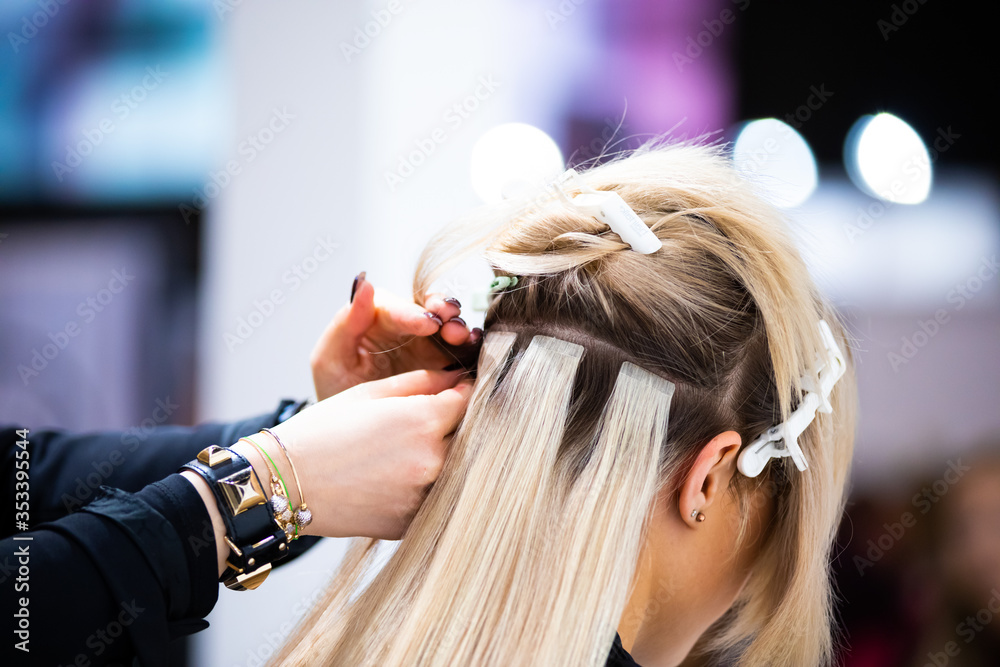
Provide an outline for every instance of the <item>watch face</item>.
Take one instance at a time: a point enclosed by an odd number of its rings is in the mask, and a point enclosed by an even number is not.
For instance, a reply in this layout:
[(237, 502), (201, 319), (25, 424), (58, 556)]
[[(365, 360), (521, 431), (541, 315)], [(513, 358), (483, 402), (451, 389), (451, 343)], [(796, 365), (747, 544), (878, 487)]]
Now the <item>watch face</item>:
[(231, 514), (235, 516), (266, 501), (264, 494), (253, 485), (252, 468), (247, 468), (219, 480), (219, 487), (228, 505)]

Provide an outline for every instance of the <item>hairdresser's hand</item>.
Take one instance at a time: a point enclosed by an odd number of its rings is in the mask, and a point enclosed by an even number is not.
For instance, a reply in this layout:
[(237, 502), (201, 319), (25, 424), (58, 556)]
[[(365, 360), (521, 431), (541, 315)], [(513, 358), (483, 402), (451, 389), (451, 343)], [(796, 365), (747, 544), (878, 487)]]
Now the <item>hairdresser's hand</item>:
[[(314, 520), (301, 533), (333, 537), (360, 536), (393, 539), (401, 537), (440, 471), (451, 436), (466, 409), (472, 386), (459, 371), (416, 371), (360, 385), (309, 407), (273, 429), (288, 449)], [(215, 533), (219, 574), (223, 572), (229, 550), (224, 540), (225, 525), (207, 482), (191, 471), (181, 473), (196, 487), (212, 520)], [(267, 453), (286, 484), (293, 508), (301, 502), (299, 487), (289, 461), (275, 439), (263, 432), (251, 437)], [(241, 439), (231, 447), (248, 459), (267, 488), (272, 468), (255, 447)]]
[(352, 300), (337, 313), (320, 338), (312, 352), (311, 365), (317, 397), (321, 400), (358, 384), (418, 369), (441, 369), (456, 361), (456, 351), (446, 346), (472, 346), (480, 342), (482, 332), (477, 329), (470, 332), (460, 316), (460, 305), (457, 300), (434, 294), (428, 295), (423, 306), (418, 305), (377, 289), (367, 281), (364, 272), (356, 278), (352, 291)]
[[(472, 386), (459, 371), (416, 371), (357, 386), (309, 407), (272, 429), (287, 448), (313, 520), (301, 534), (332, 537), (357, 536), (396, 539), (401, 537), (441, 469), (448, 443), (466, 408)], [(298, 483), (282, 449), (270, 434), (258, 433), (252, 439), (265, 450), (285, 481), (293, 508), (300, 503)], [(249, 459), (262, 481), (272, 477), (266, 461), (255, 448), (242, 440), (231, 447)], [(211, 501), (211, 495), (206, 486), (205, 493)]]
[(460, 372), (416, 371), (360, 385), (306, 409), (273, 429), (289, 449), (314, 519), (304, 532), (326, 536), (362, 536), (397, 539), (402, 535), (441, 468), (449, 439), (465, 411), (471, 391), (471, 381), (459, 382)]

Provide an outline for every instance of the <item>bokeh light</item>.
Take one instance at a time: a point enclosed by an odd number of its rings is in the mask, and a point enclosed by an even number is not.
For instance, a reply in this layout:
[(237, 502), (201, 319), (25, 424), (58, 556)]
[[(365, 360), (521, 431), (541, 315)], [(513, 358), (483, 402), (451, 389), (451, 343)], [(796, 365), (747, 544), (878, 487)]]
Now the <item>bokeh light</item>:
[(786, 123), (774, 118), (765, 118), (746, 123), (739, 133), (733, 147), (733, 160), (738, 170), (752, 178), (761, 186), (763, 195), (769, 198), (774, 204), (783, 208), (791, 208), (803, 204), (817, 188), (818, 172), (815, 158), (812, 151), (802, 135)]
[(930, 193), (932, 181), (932, 169), (931, 160), (925, 143), (914, 129), (902, 119), (890, 113), (882, 113), (864, 116), (855, 123), (847, 137), (844, 155), (846, 169), (855, 185), (870, 195), (892, 203), (918, 204), (924, 201)]
[(561, 151), (553, 139), (543, 131), (531, 125), (523, 123), (506, 123), (490, 129), (473, 146), (471, 160), (471, 179), (474, 190), (481, 199), (488, 203), (495, 203), (518, 192), (533, 188), (555, 177), (564, 170), (564, 161)]

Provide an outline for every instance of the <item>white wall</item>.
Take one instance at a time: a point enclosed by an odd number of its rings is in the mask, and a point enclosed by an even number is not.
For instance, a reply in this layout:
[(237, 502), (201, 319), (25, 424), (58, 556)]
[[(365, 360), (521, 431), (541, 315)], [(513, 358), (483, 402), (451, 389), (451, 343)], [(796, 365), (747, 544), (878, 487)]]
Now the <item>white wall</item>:
[[(273, 409), (281, 397), (302, 397), (312, 394), (307, 355), (329, 317), (348, 299), (351, 280), (359, 268), (355, 251), (362, 239), (358, 190), (358, 159), (363, 141), (358, 131), (363, 71), (344, 62), (333, 36), (339, 27), (353, 23), (358, 10), (348, 3), (243, 3), (221, 18), (233, 96), (230, 158), (244, 165), (207, 211), (204, 259), (205, 274), (199, 352), (200, 415), (204, 419), (230, 419)], [(342, 543), (330, 541), (287, 569), (275, 572), (259, 591), (239, 594), (220, 587), (220, 602), (209, 618), (212, 628), (195, 636), (195, 665), (260, 665), (289, 632), (288, 621), (300, 614), (342, 553)], [(278, 289), (284, 300), (242, 344), (227, 344), (226, 333), (235, 334), (239, 318), (247, 318), (255, 309), (254, 302), (269, 298)], [(268, 126), (276, 107), (295, 116), (250, 162), (239, 144)], [(341, 247), (325, 261), (307, 262), (317, 247), (317, 237), (329, 237)], [(305, 281), (295, 283), (293, 267), (314, 270)]]
[[(244, 168), (219, 195), (208, 212), (199, 372), (200, 414), (203, 419), (232, 419), (272, 408), (280, 397), (312, 394), (307, 358), (317, 336), (334, 312), (347, 302), (353, 275), (364, 269), (373, 283), (408, 295), (417, 254), (433, 231), (460, 212), (478, 204), (467, 181), (470, 145), (489, 126), (512, 119), (546, 124), (542, 114), (562, 88), (556, 84), (535, 97), (534, 116), (518, 113), (531, 77), (518, 77), (530, 60), (547, 59), (555, 66), (562, 57), (556, 40), (529, 39), (533, 33), (549, 35), (541, 9), (524, 5), (532, 20), (522, 26), (517, 3), (402, 2), (399, 11), (360, 52), (345, 56), (342, 45), (389, 3), (242, 3), (222, 19), (234, 97), (231, 154)], [(209, 618), (212, 628), (195, 636), (195, 665), (259, 665), (284, 638), (342, 556), (344, 543), (331, 539), (299, 561), (274, 573), (257, 592), (237, 593), (221, 589), (219, 604)], [(249, 164), (239, 152), (239, 143), (266, 126), (275, 107), (294, 113), (295, 119)], [(300, 286), (282, 278), (313, 251), (316, 237), (329, 235), (342, 246)], [(384, 175), (439, 128), (444, 140), (393, 190)], [(255, 329), (242, 343), (226, 337), (275, 289), (285, 301)], [(569, 40), (587, 25), (581, 20), (558, 39)], [(543, 56), (531, 51), (531, 42), (552, 51)], [(464, 102), (467, 110), (460, 114), (451, 107)]]

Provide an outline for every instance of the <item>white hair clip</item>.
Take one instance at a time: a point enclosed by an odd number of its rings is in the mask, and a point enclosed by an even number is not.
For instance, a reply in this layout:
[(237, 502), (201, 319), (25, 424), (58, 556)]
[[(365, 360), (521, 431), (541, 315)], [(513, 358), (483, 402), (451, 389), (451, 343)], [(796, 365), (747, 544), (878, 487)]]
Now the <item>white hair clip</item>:
[(819, 326), (826, 353), (826, 359), (817, 358), (819, 368), (801, 380), (805, 394), (798, 406), (786, 421), (770, 428), (741, 452), (737, 463), (739, 471), (747, 477), (757, 477), (771, 458), (791, 457), (798, 470), (803, 471), (808, 468), (808, 464), (796, 440), (813, 421), (817, 411), (829, 414), (833, 411), (829, 398), (833, 388), (846, 370), (846, 360), (838, 346), (827, 322), (820, 319)]
[[(561, 198), (584, 213), (592, 216), (607, 225), (637, 252), (644, 254), (650, 254), (662, 248), (662, 242), (615, 191), (598, 191), (585, 184), (579, 174), (573, 169), (569, 169), (556, 181), (555, 188)], [(562, 188), (565, 183), (583, 192), (570, 199)]]

